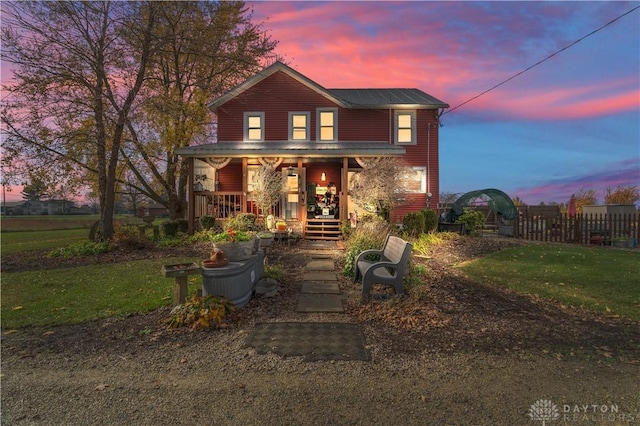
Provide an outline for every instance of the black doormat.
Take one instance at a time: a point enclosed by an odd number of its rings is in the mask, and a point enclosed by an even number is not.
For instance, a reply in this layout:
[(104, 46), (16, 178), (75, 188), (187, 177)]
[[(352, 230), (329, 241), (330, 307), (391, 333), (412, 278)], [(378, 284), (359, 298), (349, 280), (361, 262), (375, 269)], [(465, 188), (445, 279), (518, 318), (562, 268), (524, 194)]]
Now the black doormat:
[(336, 360), (361, 360), (366, 361), (370, 360), (370, 355), (365, 346), (365, 338), (358, 324), (342, 323), (278, 322), (274, 323), (257, 323), (254, 330), (247, 338), (245, 347), (254, 347), (257, 353), (264, 354), (271, 352), (283, 356), (303, 356), (305, 361)]

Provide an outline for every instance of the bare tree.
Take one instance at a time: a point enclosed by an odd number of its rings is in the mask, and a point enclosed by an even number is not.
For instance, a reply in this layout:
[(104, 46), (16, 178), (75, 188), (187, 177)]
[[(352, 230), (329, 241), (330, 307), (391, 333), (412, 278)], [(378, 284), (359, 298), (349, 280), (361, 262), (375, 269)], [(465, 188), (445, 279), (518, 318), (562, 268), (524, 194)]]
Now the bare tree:
[(186, 211), (186, 193), (187, 173), (186, 160), (174, 154), (176, 148), (210, 142), (215, 127), (207, 107), (208, 102), (260, 70), (276, 45), (261, 27), (251, 22), (251, 14), (243, 2), (208, 2), (163, 2), (157, 36), (162, 42), (162, 47), (153, 59), (145, 91), (144, 102), (129, 123), (131, 138), (122, 148), (122, 154), (137, 180), (130, 185), (157, 203), (167, 207), (172, 218), (182, 217)]
[(18, 2), (6, 10), (6, 26), (2, 29), (3, 59), (15, 66), (15, 82), (6, 87), (10, 100), (2, 111), (1, 118), (7, 134), (3, 147), (11, 158), (31, 167), (37, 166), (59, 176), (67, 173), (73, 177), (67, 184), (75, 184), (82, 178), (95, 177), (100, 204), (100, 220), (103, 237), (109, 239), (113, 234), (113, 217), (121, 147), (125, 138), (130, 114), (143, 85), (149, 62), (156, 48), (153, 31), (161, 3), (147, 2)]
[(354, 175), (349, 184), (350, 195), (355, 203), (369, 211), (374, 212), (382, 216), (386, 217), (391, 210), (404, 203), (404, 197), (407, 191), (409, 168), (405, 162), (398, 158), (388, 157), (384, 157), (370, 162), (364, 169)]
[[(124, 184), (169, 209), (173, 218), (182, 217), (186, 209), (187, 164), (173, 152), (176, 148), (208, 141), (215, 127), (206, 105), (210, 100), (259, 70), (276, 45), (261, 27), (252, 23), (250, 12), (242, 2), (24, 2), (8, 6), (2, 34), (3, 59), (14, 66), (15, 81), (6, 87), (9, 97), (1, 113), (6, 135), (3, 145), (3, 172), (10, 171), (12, 176), (34, 169), (45, 171), (65, 188), (90, 187), (99, 197), (103, 237), (110, 238), (113, 232), (113, 214), (117, 195)], [(136, 177), (132, 180), (123, 179), (128, 169)]]
[(285, 181), (283, 174), (272, 167), (266, 166), (260, 166), (254, 175), (254, 193), (256, 205), (260, 208), (264, 216), (268, 215), (270, 210), (280, 199), (286, 192)]

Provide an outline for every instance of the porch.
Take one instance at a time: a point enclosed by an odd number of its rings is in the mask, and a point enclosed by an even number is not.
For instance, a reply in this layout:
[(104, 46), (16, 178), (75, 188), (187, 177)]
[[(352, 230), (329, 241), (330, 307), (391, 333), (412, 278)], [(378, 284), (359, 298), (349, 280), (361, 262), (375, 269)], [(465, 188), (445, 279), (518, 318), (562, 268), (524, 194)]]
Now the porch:
[[(312, 143), (294, 143), (286, 141), (260, 143), (244, 142), (223, 142), (209, 145), (181, 148), (176, 153), (189, 159), (188, 190), (188, 209), (189, 231), (193, 232), (196, 219), (205, 216), (212, 216), (220, 220), (229, 218), (241, 213), (254, 213), (259, 219), (271, 215), (285, 220), (306, 239), (318, 239), (335, 240), (341, 238), (340, 225), (343, 220), (348, 219), (351, 212), (358, 213), (358, 209), (348, 196), (348, 183), (350, 176), (360, 170), (374, 158), (405, 155), (405, 147), (378, 142)], [(260, 166), (269, 166), (282, 173), (286, 184), (286, 189), (280, 200), (267, 211), (260, 211), (253, 195), (253, 176)]]
[[(226, 220), (240, 213), (253, 213), (258, 217), (260, 224), (264, 223), (264, 215), (253, 201), (248, 200), (249, 196), (242, 192), (196, 191), (195, 196), (195, 221), (204, 216), (211, 216), (219, 220)], [(288, 227), (292, 232), (307, 240), (338, 240), (342, 237), (341, 228), (340, 210), (338, 206), (324, 203), (308, 205), (306, 217), (301, 220), (297, 218), (290, 218), (286, 219)], [(280, 218), (287, 216), (278, 203), (267, 213)], [(308, 198), (304, 191), (301, 197)]]

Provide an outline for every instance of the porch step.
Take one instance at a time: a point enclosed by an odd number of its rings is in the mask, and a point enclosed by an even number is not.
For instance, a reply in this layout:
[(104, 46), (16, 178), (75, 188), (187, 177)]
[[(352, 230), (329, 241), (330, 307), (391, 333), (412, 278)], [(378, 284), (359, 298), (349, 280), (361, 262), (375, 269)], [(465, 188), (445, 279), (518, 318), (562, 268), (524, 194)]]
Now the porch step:
[(304, 234), (304, 238), (308, 240), (337, 240), (341, 238), (341, 229), (340, 231), (341, 221), (338, 219), (308, 219), (305, 225)]

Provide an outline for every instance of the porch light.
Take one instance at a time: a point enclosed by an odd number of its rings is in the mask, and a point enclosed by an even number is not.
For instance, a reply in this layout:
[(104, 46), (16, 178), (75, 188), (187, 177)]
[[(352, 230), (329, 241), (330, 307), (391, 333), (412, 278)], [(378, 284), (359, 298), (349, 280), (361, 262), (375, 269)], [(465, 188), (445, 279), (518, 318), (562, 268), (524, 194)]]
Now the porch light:
[(290, 167), (287, 168), (287, 176), (290, 177), (296, 176), (294, 168), (290, 166)]
[(322, 182), (326, 181), (326, 177), (325, 172), (322, 172), (321, 177), (321, 181), (324, 181)]

